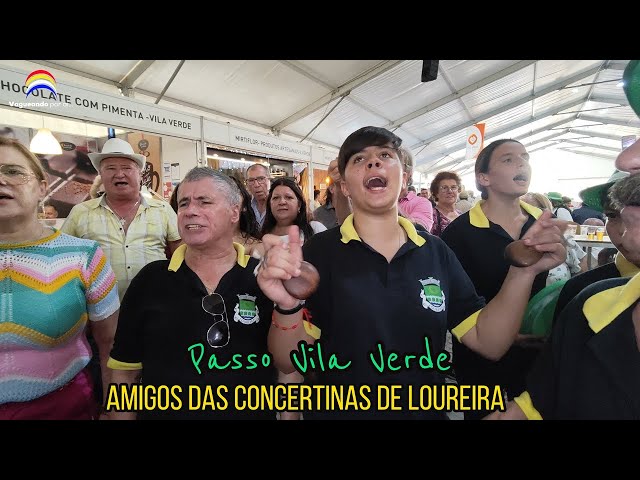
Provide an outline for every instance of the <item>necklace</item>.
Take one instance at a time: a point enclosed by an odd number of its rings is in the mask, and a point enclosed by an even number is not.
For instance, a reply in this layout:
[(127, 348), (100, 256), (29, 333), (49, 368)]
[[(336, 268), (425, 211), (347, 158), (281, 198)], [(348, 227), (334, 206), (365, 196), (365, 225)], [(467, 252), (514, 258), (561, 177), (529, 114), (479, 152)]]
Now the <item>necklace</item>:
[(140, 203), (140, 199), (138, 199), (130, 210), (123, 216), (119, 215), (116, 211), (114, 207), (109, 203), (108, 198), (106, 201), (109, 206), (111, 210), (119, 219), (120, 224), (124, 227), (127, 221), (126, 219), (131, 213), (138, 205)]

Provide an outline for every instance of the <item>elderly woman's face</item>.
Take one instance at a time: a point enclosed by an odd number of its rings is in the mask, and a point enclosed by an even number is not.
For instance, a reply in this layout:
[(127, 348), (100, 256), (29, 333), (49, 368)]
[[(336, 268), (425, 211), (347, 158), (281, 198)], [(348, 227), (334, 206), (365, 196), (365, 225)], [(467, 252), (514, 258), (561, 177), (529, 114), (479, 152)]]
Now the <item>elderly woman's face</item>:
[(444, 179), (439, 182), (438, 189), (437, 199), (438, 203), (454, 205), (458, 200), (459, 185), (457, 184), (456, 180), (452, 179)]
[(18, 218), (32, 217), (37, 218), (37, 208), (40, 201), (45, 197), (47, 185), (46, 181), (39, 181), (31, 168), (28, 160), (17, 149), (7, 146), (0, 146), (0, 221), (12, 221)]

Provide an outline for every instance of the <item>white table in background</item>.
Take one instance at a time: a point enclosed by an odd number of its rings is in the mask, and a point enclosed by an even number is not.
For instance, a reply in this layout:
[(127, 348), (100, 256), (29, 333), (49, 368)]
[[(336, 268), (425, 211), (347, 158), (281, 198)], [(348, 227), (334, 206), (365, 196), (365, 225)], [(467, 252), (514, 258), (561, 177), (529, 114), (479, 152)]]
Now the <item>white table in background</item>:
[(587, 260), (587, 264), (589, 271), (592, 267), (592, 247), (603, 248), (615, 248), (615, 247), (606, 235), (602, 240), (588, 240), (586, 236), (580, 235), (576, 235), (574, 238), (577, 244), (586, 249), (586, 252), (588, 256)]

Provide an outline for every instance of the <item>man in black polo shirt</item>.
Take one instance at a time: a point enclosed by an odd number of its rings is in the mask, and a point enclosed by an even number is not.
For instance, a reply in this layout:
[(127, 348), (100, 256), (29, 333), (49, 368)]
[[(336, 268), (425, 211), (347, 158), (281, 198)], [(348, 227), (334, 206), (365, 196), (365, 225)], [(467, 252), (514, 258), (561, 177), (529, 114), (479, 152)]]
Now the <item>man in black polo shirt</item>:
[[(494, 419), (640, 419), (640, 273), (630, 278), (613, 278), (600, 281), (584, 289), (561, 311), (550, 338), (527, 380), (527, 391), (510, 403), (506, 412), (497, 412), (488, 417)], [(625, 231), (621, 238), (621, 246), (627, 251), (640, 251), (640, 174), (618, 181), (612, 188), (610, 194), (614, 208), (619, 209)]]
[(605, 222), (606, 219), (602, 212), (587, 205), (584, 202), (580, 207), (575, 209), (571, 212), (573, 220), (580, 225), (583, 225), (586, 220), (592, 218), (597, 218)]
[[(276, 366), (283, 371), (305, 370), (313, 386), (337, 387), (332, 392), (339, 396), (351, 386), (366, 386), (371, 390), (356, 388), (353, 401), (343, 396), (341, 405), (322, 398), (312, 411), (304, 411), (305, 418), (398, 418), (445, 419), (445, 411), (434, 408), (410, 410), (410, 389), (415, 408), (416, 391), (442, 386), (448, 367), (444, 345), (447, 328), (469, 346), (487, 356), (498, 358), (507, 350), (518, 331), (528, 292), (536, 274), (562, 262), (566, 255), (558, 222), (545, 214), (544, 219), (532, 226), (527, 237), (544, 255), (535, 265), (525, 268), (512, 268), (501, 292), (486, 307), (452, 252), (441, 240), (427, 233), (418, 233), (409, 221), (398, 217), (397, 198), (407, 178), (399, 158), (400, 138), (383, 128), (365, 127), (349, 135), (341, 147), (338, 159), (343, 193), (351, 199), (353, 210), (341, 227), (316, 235), (302, 246), (296, 241), (283, 245), (277, 237), (265, 236), (266, 254), (258, 271), (258, 282), (261, 288), (276, 304), (269, 342)], [(299, 275), (304, 250), (304, 259), (317, 267), (321, 278), (318, 289), (304, 304), (307, 315), (303, 322), (303, 305), (284, 288), (283, 281)], [(382, 384), (399, 397), (394, 411), (378, 393)], [(297, 239), (296, 227), (292, 227), (288, 238)], [(307, 352), (307, 369), (301, 352)], [(323, 364), (319, 363), (318, 352), (322, 350)], [(313, 357), (315, 368), (310, 364), (309, 357)], [(427, 361), (429, 351), (432, 364)]]
[(618, 181), (629, 175), (625, 172), (616, 172), (607, 183), (592, 186), (580, 192), (580, 196), (584, 203), (593, 209), (606, 215), (606, 230), (610, 240), (617, 250), (615, 261), (577, 275), (566, 282), (559, 294), (554, 313), (553, 324), (567, 304), (585, 288), (598, 281), (611, 278), (631, 277), (640, 271), (640, 251), (628, 251), (622, 243), (622, 237), (626, 230), (620, 217), (620, 213), (613, 205), (608, 195), (609, 190)]
[[(236, 408), (235, 393), (242, 393), (241, 402), (246, 400), (243, 390), (235, 391), (237, 385), (273, 385), (276, 381), (276, 373), (267, 350), (267, 337), (273, 305), (259, 290), (253, 272), (258, 260), (245, 255), (242, 246), (233, 242), (234, 225), (238, 222), (242, 197), (235, 183), (228, 177), (209, 168), (193, 168), (180, 184), (178, 194), (178, 227), (185, 245), (178, 248), (170, 260), (157, 261), (145, 266), (133, 280), (123, 300), (114, 345), (108, 365), (113, 371), (112, 381), (116, 384), (136, 385), (140, 376), (147, 396), (157, 395), (156, 406), (140, 409), (137, 419), (275, 419), (275, 411)], [(112, 410), (108, 418), (136, 418), (136, 412), (116, 412)], [(113, 391), (106, 407), (117, 405)]]

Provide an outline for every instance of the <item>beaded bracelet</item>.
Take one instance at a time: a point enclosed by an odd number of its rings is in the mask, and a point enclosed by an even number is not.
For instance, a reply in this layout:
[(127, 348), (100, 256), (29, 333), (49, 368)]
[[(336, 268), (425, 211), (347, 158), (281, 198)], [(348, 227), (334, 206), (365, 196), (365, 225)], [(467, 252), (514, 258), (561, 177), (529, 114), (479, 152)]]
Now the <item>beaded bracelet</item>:
[(279, 329), (283, 330), (283, 331), (296, 329), (302, 322), (302, 318), (295, 324), (291, 326), (287, 327), (282, 326), (278, 324), (275, 320), (275, 312), (272, 316), (272, 325)]

